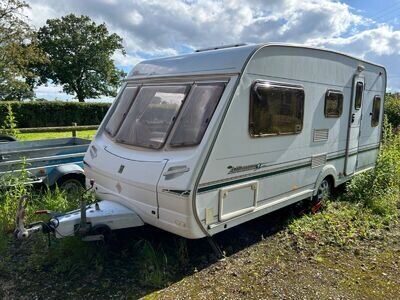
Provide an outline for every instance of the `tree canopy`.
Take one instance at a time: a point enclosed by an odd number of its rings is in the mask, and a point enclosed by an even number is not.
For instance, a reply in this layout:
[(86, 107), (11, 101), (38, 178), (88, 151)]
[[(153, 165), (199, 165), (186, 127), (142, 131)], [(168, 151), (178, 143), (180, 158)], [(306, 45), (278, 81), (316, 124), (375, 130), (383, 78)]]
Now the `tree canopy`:
[(27, 23), (26, 18), (21, 11), (29, 6), (23, 1), (19, 0), (0, 0), (0, 100), (20, 100), (26, 98), (31, 98), (34, 94), (33, 89), (33, 85), (35, 81), (36, 75), (33, 65), (46, 63), (46, 58), (34, 42), (35, 36), (33, 31)]
[(122, 71), (118, 70), (115, 66), (111, 56), (118, 50), (125, 54), (122, 44), (122, 38), (115, 34), (109, 34), (107, 27), (103, 24), (98, 25), (92, 21), (88, 16), (76, 16), (71, 14), (58, 19), (53, 19), (47, 20), (46, 25), (40, 28), (38, 32), (38, 45), (45, 53), (49, 62), (48, 64), (42, 64), (39, 69), (41, 79), (41, 83), (47, 83), (50, 79), (53, 83), (62, 85), (64, 92), (75, 95), (81, 103), (88, 98), (97, 98), (102, 95), (109, 96), (115, 96), (116, 92), (121, 80), (126, 74)]

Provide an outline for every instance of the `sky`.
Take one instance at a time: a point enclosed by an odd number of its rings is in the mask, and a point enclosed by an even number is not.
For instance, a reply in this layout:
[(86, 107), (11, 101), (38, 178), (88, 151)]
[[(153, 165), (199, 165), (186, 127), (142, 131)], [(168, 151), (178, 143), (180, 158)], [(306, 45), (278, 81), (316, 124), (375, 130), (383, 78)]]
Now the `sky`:
[[(295, 43), (332, 49), (350, 54), (385, 66), (388, 73), (388, 91), (400, 91), (400, 0), (349, 0), (345, 1), (321, 0), (151, 0), (26, 0), (31, 8), (24, 11), (32, 25), (37, 29), (45, 25), (46, 19), (57, 18), (67, 14), (87, 15), (98, 23), (105, 23), (110, 32), (114, 32), (121, 36), (127, 53), (125, 56), (118, 52), (113, 55), (117, 67), (129, 72), (135, 64), (145, 59), (190, 53), (195, 49), (242, 42), (248, 43), (281, 42)], [(51, 85), (37, 87), (36, 95), (43, 98), (73, 101), (74, 96), (64, 94), (61, 87)], [(112, 101), (112, 98), (102, 97), (100, 101)]]

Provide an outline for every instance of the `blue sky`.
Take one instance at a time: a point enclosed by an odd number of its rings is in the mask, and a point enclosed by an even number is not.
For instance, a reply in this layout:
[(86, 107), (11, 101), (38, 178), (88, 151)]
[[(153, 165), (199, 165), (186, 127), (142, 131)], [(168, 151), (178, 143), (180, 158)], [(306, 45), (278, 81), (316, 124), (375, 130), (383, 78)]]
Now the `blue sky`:
[[(115, 32), (123, 38), (127, 56), (115, 52), (114, 58), (118, 67), (127, 71), (140, 61), (149, 58), (176, 55), (193, 51), (193, 49), (240, 42), (256, 43), (265, 42), (290, 42), (338, 50), (386, 66), (388, 73), (388, 90), (400, 91), (400, 0), (379, 1), (375, 0), (364, 1), (360, 0), (339, 1), (333, 0), (193, 0), (71, 0), (29, 0), (30, 9), (25, 11), (32, 25), (38, 28), (44, 25), (47, 18), (57, 18), (70, 13), (89, 16), (96, 22), (105, 23), (111, 32)], [(73, 96), (62, 93), (61, 86), (40, 86), (36, 91), (37, 96), (49, 99), (59, 99), (73, 101)], [(113, 101), (109, 98), (102, 98), (101, 101)]]

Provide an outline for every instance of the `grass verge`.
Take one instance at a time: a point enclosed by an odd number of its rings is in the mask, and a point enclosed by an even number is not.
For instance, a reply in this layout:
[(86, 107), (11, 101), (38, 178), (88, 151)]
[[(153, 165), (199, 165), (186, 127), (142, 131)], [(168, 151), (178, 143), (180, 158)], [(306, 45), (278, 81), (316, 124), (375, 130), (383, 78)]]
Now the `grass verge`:
[[(72, 136), (71, 132), (45, 132), (41, 133), (18, 133), (17, 135), (17, 139), (20, 140), (39, 140), (46, 139), (61, 138), (65, 138), (72, 137)], [(86, 130), (84, 131), (77, 131), (77, 137), (85, 139), (92, 139), (96, 132), (96, 130)]]

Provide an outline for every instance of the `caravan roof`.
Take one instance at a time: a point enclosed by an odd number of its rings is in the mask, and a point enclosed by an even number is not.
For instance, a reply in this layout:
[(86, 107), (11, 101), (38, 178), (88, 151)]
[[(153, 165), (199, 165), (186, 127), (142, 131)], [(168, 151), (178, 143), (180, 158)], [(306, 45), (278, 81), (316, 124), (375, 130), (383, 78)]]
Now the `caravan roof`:
[(248, 45), (244, 44), (234, 45), (231, 47), (217, 47), (178, 56), (154, 59), (144, 61), (137, 64), (129, 74), (127, 79), (147, 77), (180, 76), (184, 75), (223, 74), (241, 73), (247, 63), (255, 52), (263, 48), (271, 46), (276, 46), (293, 47), (328, 52), (336, 54), (365, 63), (377, 66), (379, 65), (342, 53), (330, 50), (293, 44), (277, 43), (268, 43), (266, 44), (254, 44)]

